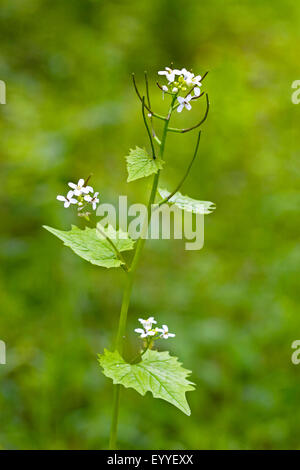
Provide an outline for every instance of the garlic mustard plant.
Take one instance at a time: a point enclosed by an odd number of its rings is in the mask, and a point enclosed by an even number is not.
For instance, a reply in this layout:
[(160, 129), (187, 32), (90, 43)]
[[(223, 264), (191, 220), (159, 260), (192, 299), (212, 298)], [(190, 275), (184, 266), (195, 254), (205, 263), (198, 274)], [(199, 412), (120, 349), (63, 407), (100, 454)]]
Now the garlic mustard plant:
[[(211, 213), (213, 204), (208, 201), (199, 201), (183, 195), (179, 191), (189, 175), (198, 153), (201, 131), (199, 131), (191, 158), (176, 187), (171, 191), (159, 187), (160, 172), (166, 169), (165, 154), (167, 137), (171, 133), (183, 135), (201, 127), (207, 118), (209, 110), (209, 101), (207, 93), (201, 91), (206, 73), (202, 76), (196, 75), (185, 68), (177, 69), (167, 67), (157, 73), (164, 83), (155, 82), (158, 87), (170, 100), (165, 114), (160, 114), (152, 109), (148, 76), (145, 72), (145, 92), (141, 93), (137, 85), (134, 73), (132, 76), (134, 89), (141, 106), (141, 113), (149, 142), (149, 152), (144, 148), (131, 149), (126, 157), (128, 176), (127, 182), (130, 183), (138, 179), (152, 177), (152, 186), (140, 236), (136, 241), (130, 238), (129, 234), (109, 224), (103, 225), (96, 219), (95, 226), (91, 227), (90, 215), (95, 214), (99, 200), (99, 193), (94, 191), (93, 187), (88, 185), (90, 178), (80, 178), (77, 183), (69, 182), (66, 196), (58, 195), (56, 200), (63, 202), (64, 208), (76, 209), (78, 215), (90, 223), (82, 229), (73, 224), (68, 232), (47, 226), (43, 226), (61, 240), (79, 256), (97, 266), (104, 268), (123, 268), (125, 283), (115, 343), (110, 350), (106, 349), (98, 356), (99, 364), (105, 376), (112, 379), (114, 390), (112, 409), (112, 421), (109, 448), (117, 449), (117, 431), (121, 389), (131, 387), (142, 395), (149, 391), (157, 398), (165, 400), (189, 416), (191, 412), (186, 397), (186, 392), (194, 390), (194, 385), (188, 378), (190, 371), (182, 367), (181, 363), (167, 351), (161, 351), (161, 339), (175, 338), (175, 333), (171, 333), (166, 323), (159, 326), (153, 316), (138, 319), (140, 326), (133, 331), (140, 337), (135, 336), (137, 353), (134, 358), (128, 356), (125, 349), (128, 340), (127, 321), (132, 291), (139, 263), (141, 259), (146, 238), (143, 234), (148, 232), (154, 206), (159, 207), (165, 204), (173, 205), (183, 211), (206, 214)], [(187, 128), (177, 128), (170, 125), (173, 113), (192, 109), (191, 102), (204, 104), (203, 114), (196, 124)], [(155, 125), (157, 121), (162, 123), (161, 135), (158, 134)], [(168, 164), (173, 165), (169, 158)]]

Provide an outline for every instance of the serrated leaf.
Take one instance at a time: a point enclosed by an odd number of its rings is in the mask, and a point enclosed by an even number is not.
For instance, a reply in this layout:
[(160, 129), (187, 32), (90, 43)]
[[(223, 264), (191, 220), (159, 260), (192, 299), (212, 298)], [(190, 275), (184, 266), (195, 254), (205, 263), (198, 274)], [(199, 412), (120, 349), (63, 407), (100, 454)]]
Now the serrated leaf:
[[(175, 204), (179, 208), (186, 211), (201, 214), (210, 214), (215, 208), (215, 203), (208, 201), (202, 201), (191, 198), (187, 196), (182, 195), (180, 192), (176, 192), (168, 201), (168, 203)], [(167, 198), (171, 193), (164, 189), (158, 188), (159, 193), (163, 199)]]
[[(70, 231), (62, 231), (45, 225), (44, 228), (59, 238), (79, 256), (93, 264), (107, 268), (118, 267), (122, 264), (124, 264), (117, 256), (116, 252), (111, 245), (108, 240), (97, 231), (96, 228), (90, 228), (86, 227), (84, 231), (73, 225)], [(134, 243), (125, 232), (120, 231), (116, 232), (111, 225), (104, 229), (101, 225), (101, 230), (112, 239), (114, 244), (120, 252), (133, 249)]]
[(157, 157), (154, 159), (150, 156), (148, 154), (145, 149), (137, 147), (134, 149), (130, 149), (129, 155), (126, 156), (128, 175), (127, 182), (130, 182), (140, 178), (146, 177), (151, 175), (157, 173), (157, 171), (162, 169), (164, 164), (163, 160)]
[(104, 354), (99, 355), (99, 362), (103, 370), (104, 375), (112, 379), (114, 384), (121, 384), (127, 388), (133, 388), (143, 396), (149, 390), (155, 398), (160, 398), (170, 403), (188, 415), (191, 413), (185, 394), (188, 391), (194, 390), (193, 383), (186, 379), (190, 372), (182, 367), (176, 357), (170, 356), (168, 351), (161, 352), (154, 350), (148, 350), (142, 357), (141, 363), (133, 364), (126, 363), (117, 350), (113, 352), (104, 349)]

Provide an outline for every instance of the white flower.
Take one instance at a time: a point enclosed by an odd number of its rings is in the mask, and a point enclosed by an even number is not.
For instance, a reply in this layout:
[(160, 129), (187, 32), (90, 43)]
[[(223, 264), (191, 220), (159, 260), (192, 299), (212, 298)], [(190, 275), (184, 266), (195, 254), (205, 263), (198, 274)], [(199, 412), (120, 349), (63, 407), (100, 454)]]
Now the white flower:
[(197, 85), (199, 87), (202, 85), (201, 80), (202, 77), (199, 75), (196, 76), (191, 79), (193, 85)]
[(144, 338), (149, 336), (153, 336), (157, 334), (158, 330), (157, 328), (152, 328), (152, 325), (157, 323), (154, 318), (155, 317), (149, 317), (147, 320), (139, 318), (139, 322), (142, 324), (143, 328), (138, 328), (134, 330), (135, 332), (139, 333), (141, 338)]
[(169, 333), (168, 326), (166, 325), (162, 325), (162, 328), (152, 328), (152, 325), (157, 323), (154, 319), (154, 317), (150, 317), (146, 320), (140, 318), (139, 321), (142, 324), (143, 328), (136, 328), (134, 331), (139, 334), (141, 338), (144, 338), (153, 336), (155, 341), (158, 337), (159, 333), (159, 337), (167, 339), (167, 338), (171, 337), (175, 337), (175, 334), (171, 333)]
[(67, 197), (60, 195), (57, 196), (57, 200), (64, 202), (64, 207), (67, 208), (71, 205), (69, 204), (77, 204), (78, 202), (74, 197), (73, 199), (74, 192), (70, 190), (67, 194)]
[(157, 323), (154, 319), (154, 317), (150, 317), (146, 320), (139, 318), (139, 321), (142, 325), (144, 329), (148, 331), (152, 329), (152, 324), (156, 324)]
[(196, 85), (200, 86), (201, 76), (199, 75), (195, 76), (194, 73), (190, 72), (184, 68), (180, 71), (183, 76), (188, 86)]
[(79, 196), (83, 193), (86, 194), (90, 193), (88, 192), (93, 192), (93, 188), (90, 186), (84, 186), (84, 179), (80, 178), (77, 184), (70, 182), (67, 184), (73, 189), (74, 195)]
[(148, 336), (153, 336), (157, 334), (159, 330), (157, 329), (159, 328), (149, 329), (145, 329), (147, 328), (141, 329), (143, 328), (138, 328), (134, 330), (135, 332), (139, 333), (141, 338), (144, 338)]
[(174, 82), (175, 78), (176, 75), (180, 75), (181, 73), (181, 71), (177, 69), (175, 69), (173, 70), (166, 66), (164, 71), (159, 71), (158, 74), (161, 75), (165, 75), (169, 83), (169, 84), (173, 82)]
[(143, 338), (147, 337), (148, 335), (148, 331), (143, 330), (145, 329), (140, 328), (136, 328), (134, 331), (139, 334), (140, 334), (140, 337)]
[(181, 73), (183, 76), (187, 86), (197, 86), (197, 88), (195, 88), (195, 95), (198, 96), (200, 95), (200, 89), (196, 89), (199, 88), (202, 86), (201, 79), (201, 75), (199, 75), (195, 76), (194, 73), (187, 71), (184, 67), (181, 71)]
[(188, 86), (192, 86), (196, 88), (194, 88), (194, 93), (196, 97), (200, 96), (200, 88), (202, 85), (201, 80), (201, 76), (199, 75), (197, 76), (191, 76), (186, 79), (186, 82)]
[(163, 333), (159, 336), (166, 339), (168, 339), (170, 337), (175, 337), (175, 334), (171, 333), (169, 333), (168, 326), (166, 325), (162, 325), (162, 329), (157, 329), (157, 331)]
[(91, 204), (92, 204), (93, 210), (95, 210), (97, 206), (97, 203), (99, 203), (99, 200), (97, 196), (98, 196), (99, 192), (95, 192), (93, 196), (88, 195), (84, 196), (84, 200)]
[(191, 110), (192, 106), (191, 108), (190, 100), (192, 99), (192, 95), (190, 93), (186, 98), (179, 96), (177, 98), (178, 102), (180, 103), (177, 109), (178, 112), (180, 112), (182, 111), (184, 107), (188, 110)]
[(188, 71), (186, 68), (182, 68), (180, 72), (181, 76), (182, 74), (186, 82), (191, 81), (191, 80), (194, 76), (194, 74), (193, 73)]
[(197, 85), (199, 87), (202, 85), (201, 80), (202, 79), (201, 75), (199, 75), (192, 77), (192, 79), (191, 80), (193, 85)]

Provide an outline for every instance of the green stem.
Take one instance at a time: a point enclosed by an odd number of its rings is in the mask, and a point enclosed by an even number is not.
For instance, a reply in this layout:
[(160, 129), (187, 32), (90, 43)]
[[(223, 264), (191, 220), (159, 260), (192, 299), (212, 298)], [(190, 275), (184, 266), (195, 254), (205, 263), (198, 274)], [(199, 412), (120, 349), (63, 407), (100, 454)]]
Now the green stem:
[(136, 364), (134, 363), (140, 362), (140, 361), (142, 357), (148, 350), (149, 349), (151, 349), (155, 339), (157, 339), (159, 335), (158, 335), (151, 337), (150, 340), (147, 340), (147, 343), (144, 349), (138, 354), (129, 362), (132, 364)]
[(117, 432), (118, 424), (119, 409), (120, 401), (120, 385), (116, 385), (114, 388), (113, 405), (113, 412), (111, 428), (109, 446), (109, 450), (113, 450), (116, 449)]
[(145, 237), (151, 217), (151, 207), (154, 202), (158, 184), (159, 176), (159, 171), (154, 177), (152, 188), (148, 204), (148, 218), (144, 221), (141, 235), (137, 242), (136, 249), (127, 278), (127, 282), (124, 289), (123, 297), (119, 321), (118, 331), (117, 335), (116, 346), (120, 354), (124, 353), (123, 352), (123, 348), (124, 344), (128, 310), (129, 306), (132, 288), (136, 270), (139, 262), (146, 239)]
[(164, 154), (165, 145), (169, 123), (175, 100), (176, 100), (177, 95), (174, 95), (172, 99), (168, 115), (164, 125), (162, 135), (160, 149), (160, 155), (162, 159)]
[[(116, 344), (118, 352), (122, 355), (123, 353), (127, 319), (128, 312), (133, 283), (136, 271), (142, 252), (146, 239), (146, 235), (151, 217), (151, 208), (154, 203), (159, 181), (160, 171), (158, 171), (154, 176), (152, 187), (147, 209), (148, 218), (144, 221), (141, 235), (137, 242), (135, 252), (127, 278), (124, 290), (118, 328)], [(116, 448), (118, 421), (121, 385), (119, 384), (115, 386), (113, 405), (113, 409), (111, 430), (109, 448), (111, 450)], [(168, 128), (171, 115), (176, 97), (174, 95), (167, 118), (165, 122), (162, 134), (160, 149), (160, 156), (163, 158)]]

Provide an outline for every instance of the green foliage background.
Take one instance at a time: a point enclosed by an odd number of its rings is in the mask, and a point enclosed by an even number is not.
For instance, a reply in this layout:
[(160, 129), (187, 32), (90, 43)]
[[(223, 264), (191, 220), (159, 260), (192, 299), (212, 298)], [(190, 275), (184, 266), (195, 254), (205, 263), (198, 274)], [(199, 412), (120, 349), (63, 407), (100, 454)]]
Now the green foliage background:
[[(153, 107), (162, 112), (166, 104), (155, 84), (157, 71), (172, 61), (176, 67), (192, 67), (197, 74), (209, 70), (204, 89), (210, 93), (211, 111), (202, 136), (199, 158), (182, 192), (197, 198), (216, 202), (217, 212), (205, 218), (205, 246), (201, 252), (185, 252), (183, 242), (149, 241), (132, 298), (127, 331), (131, 349), (139, 346), (133, 330), (140, 315), (155, 315), (177, 333), (176, 340), (161, 343), (161, 348), (169, 347), (193, 373), (198, 390), (187, 395), (193, 412), (190, 418), (163, 401), (141, 396), (131, 389), (123, 391), (119, 438), (121, 448), (207, 449), (299, 449), (299, 368), (291, 363), (291, 343), (300, 336), (298, 299), (300, 250), (298, 240), (299, 174), (296, 126), (300, 109), (291, 103), (291, 82), (299, 78), (298, 42), (300, 5), (292, 0), (197, 1), (173, 0), (106, 1), (96, 0), (2, 0), (0, 14), (0, 78), (7, 83), (7, 105), (0, 105), (1, 211), (0, 338), (7, 343), (7, 366), (0, 366), (0, 447), (11, 449), (88, 449), (107, 448), (112, 398), (112, 383), (101, 374), (95, 355), (111, 344), (116, 330), (124, 272), (115, 270), (107, 271), (83, 261), (42, 228), (42, 223), (66, 230), (77, 221), (70, 211), (65, 211), (54, 197), (65, 191), (66, 183), (93, 172), (93, 185), (100, 193), (101, 201), (117, 203), (118, 194), (128, 194), (130, 202), (146, 202), (145, 182), (126, 183), (125, 156), (130, 148), (148, 144), (140, 113), (141, 109), (131, 86), (130, 75), (134, 70), (141, 86), (145, 68), (152, 79)], [(162, 185), (172, 189), (188, 164), (197, 134), (170, 135), (166, 150), (167, 163), (162, 175)], [(203, 111), (195, 104), (192, 112), (175, 117), (178, 125), (194, 123)]]

